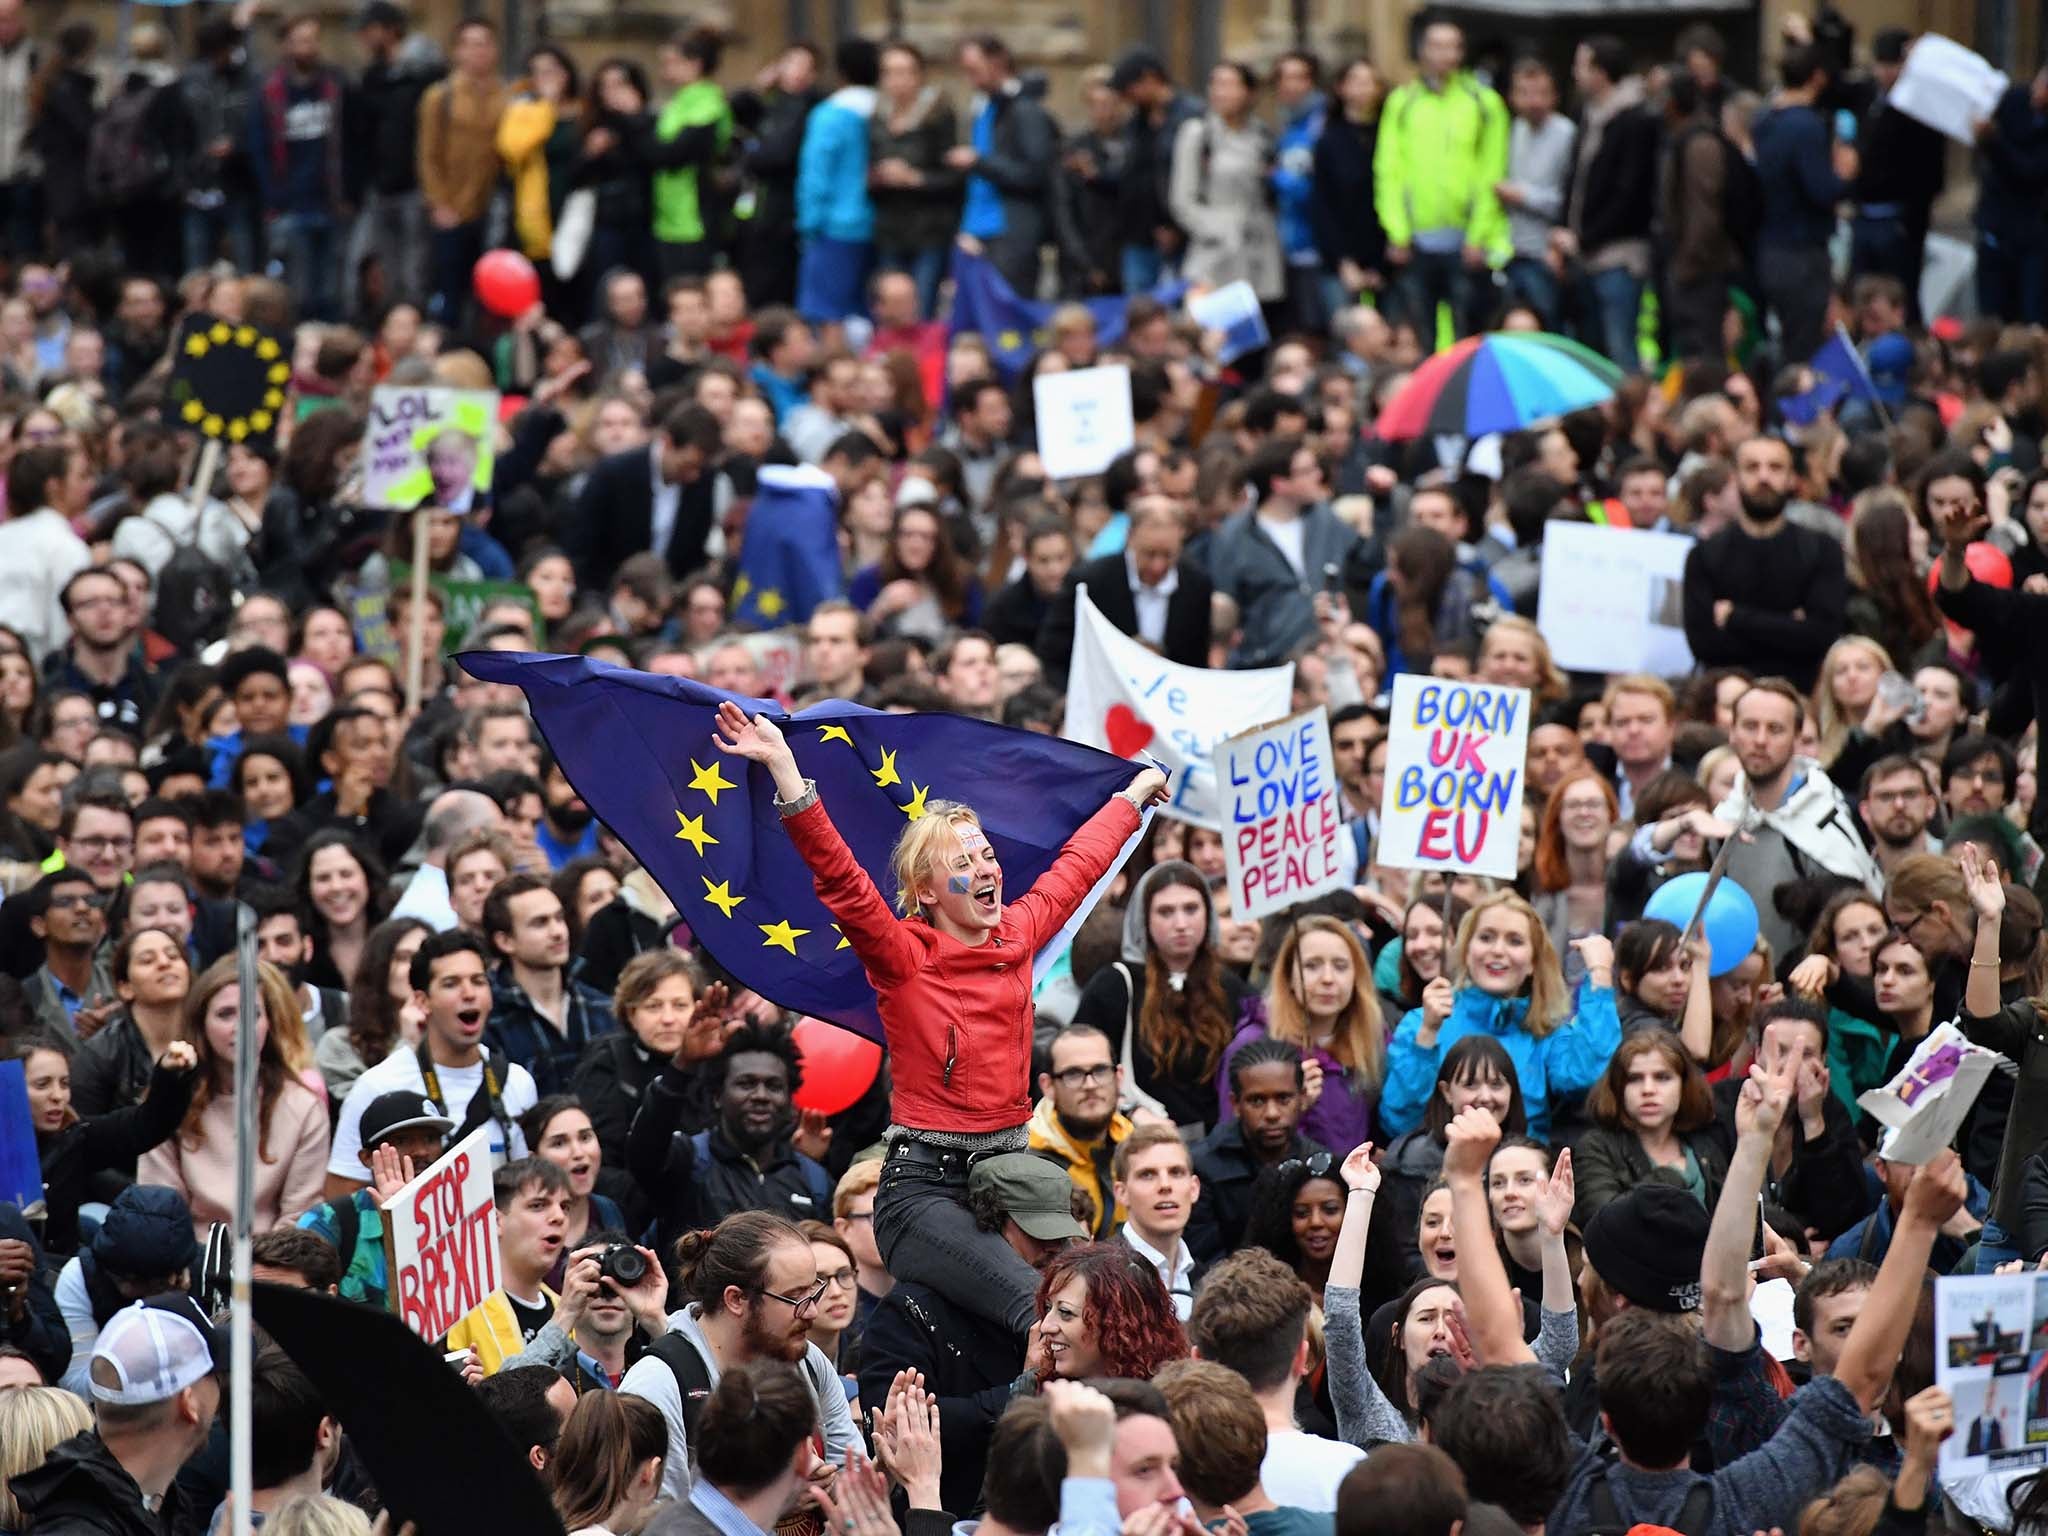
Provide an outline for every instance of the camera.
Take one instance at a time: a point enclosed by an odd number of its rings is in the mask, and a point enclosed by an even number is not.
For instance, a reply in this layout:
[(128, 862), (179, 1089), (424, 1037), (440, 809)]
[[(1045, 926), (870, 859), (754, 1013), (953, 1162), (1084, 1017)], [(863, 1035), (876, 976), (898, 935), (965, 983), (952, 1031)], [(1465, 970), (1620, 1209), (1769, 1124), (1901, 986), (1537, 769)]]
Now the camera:
[(615, 1243), (607, 1247), (599, 1257), (600, 1278), (612, 1282), (619, 1288), (631, 1290), (641, 1283), (648, 1271), (648, 1264), (644, 1256), (631, 1244)]

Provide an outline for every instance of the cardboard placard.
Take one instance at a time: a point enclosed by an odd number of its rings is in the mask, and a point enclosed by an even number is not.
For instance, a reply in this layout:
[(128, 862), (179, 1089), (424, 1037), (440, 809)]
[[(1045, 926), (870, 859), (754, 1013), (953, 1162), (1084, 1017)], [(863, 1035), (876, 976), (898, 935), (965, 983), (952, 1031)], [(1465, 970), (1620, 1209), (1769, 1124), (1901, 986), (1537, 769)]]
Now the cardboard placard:
[(1218, 752), (1226, 875), (1234, 914), (1241, 920), (1258, 918), (1347, 885), (1344, 820), (1331, 748), (1327, 711), (1320, 707), (1226, 740)]
[(1390, 867), (1472, 873), (1511, 881), (1516, 874), (1524, 773), (1532, 702), (1529, 690), (1402, 673), (1394, 681), (1377, 861)]
[(389, 1251), (391, 1307), (415, 1334), (427, 1340), (438, 1340), (500, 1285), (497, 1221), (493, 1198), (492, 1126), (486, 1125), (471, 1133), (401, 1189), (383, 1211)]
[(440, 387), (383, 385), (374, 389), (362, 450), (364, 504), (373, 508), (407, 512), (426, 505), (461, 516), (484, 509), (489, 503), (498, 397), (495, 392), (458, 390)]

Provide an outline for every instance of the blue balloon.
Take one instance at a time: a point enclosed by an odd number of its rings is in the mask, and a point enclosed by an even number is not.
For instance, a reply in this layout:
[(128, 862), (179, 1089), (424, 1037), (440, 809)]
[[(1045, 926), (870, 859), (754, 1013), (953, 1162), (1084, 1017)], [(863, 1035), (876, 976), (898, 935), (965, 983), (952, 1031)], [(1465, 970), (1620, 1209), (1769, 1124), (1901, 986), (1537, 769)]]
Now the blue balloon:
[[(1710, 949), (1709, 975), (1717, 977), (1733, 970), (1753, 951), (1759, 930), (1759, 916), (1751, 896), (1733, 880), (1724, 878), (1716, 887), (1702, 919), (1701, 929)], [(1681, 874), (1656, 889), (1645, 906), (1645, 917), (1666, 920), (1683, 931), (1690, 921), (1710, 878), (1704, 871)]]

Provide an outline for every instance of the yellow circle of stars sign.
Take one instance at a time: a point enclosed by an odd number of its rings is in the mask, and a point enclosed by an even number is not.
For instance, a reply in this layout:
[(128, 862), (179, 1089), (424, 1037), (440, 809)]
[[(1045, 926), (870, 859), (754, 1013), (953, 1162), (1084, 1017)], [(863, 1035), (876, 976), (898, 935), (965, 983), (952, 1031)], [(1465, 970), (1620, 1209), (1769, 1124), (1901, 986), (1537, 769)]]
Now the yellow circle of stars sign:
[(291, 375), (290, 359), (278, 338), (249, 324), (234, 324), (204, 313), (187, 316), (172, 347), (173, 365), (167, 391), (172, 420), (208, 438), (228, 443), (269, 441), (282, 414)]

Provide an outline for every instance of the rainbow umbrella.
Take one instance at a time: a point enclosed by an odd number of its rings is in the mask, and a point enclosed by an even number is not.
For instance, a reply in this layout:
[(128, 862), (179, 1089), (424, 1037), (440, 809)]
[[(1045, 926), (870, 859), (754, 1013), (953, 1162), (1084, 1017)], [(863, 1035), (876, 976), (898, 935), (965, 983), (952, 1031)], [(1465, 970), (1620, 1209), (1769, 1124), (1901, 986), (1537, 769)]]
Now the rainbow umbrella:
[(1519, 429), (1603, 402), (1611, 397), (1624, 375), (1611, 362), (1577, 342), (1549, 333), (1501, 332), (1472, 336), (1425, 360), (1383, 410), (1373, 430), (1379, 438), (1391, 441), (1438, 434), (1459, 434), (1469, 438)]

